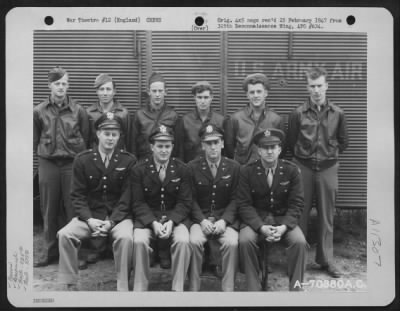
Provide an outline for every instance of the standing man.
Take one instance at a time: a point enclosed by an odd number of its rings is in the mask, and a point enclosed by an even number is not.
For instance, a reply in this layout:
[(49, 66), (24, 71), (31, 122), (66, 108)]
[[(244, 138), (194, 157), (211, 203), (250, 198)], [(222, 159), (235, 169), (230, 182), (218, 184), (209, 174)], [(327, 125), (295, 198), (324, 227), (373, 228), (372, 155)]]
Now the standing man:
[[(44, 256), (34, 263), (35, 267), (45, 266), (57, 260), (59, 255), (56, 236), (58, 229), (74, 217), (75, 212), (71, 205), (70, 196), (70, 189), (73, 159), (80, 152), (87, 148), (89, 136), (89, 123), (87, 114), (84, 108), (67, 95), (69, 77), (67, 71), (60, 67), (55, 67), (48, 73), (48, 84), (51, 94), (46, 100), (35, 107), (33, 111), (33, 142), (34, 154), (38, 155), (39, 165), (39, 184), (43, 221), (44, 225), (45, 247)], [(61, 215), (65, 215), (60, 224), (57, 223)]]
[(260, 159), (242, 167), (239, 181), (237, 202), (240, 217), (243, 222), (240, 229), (239, 242), (240, 261), (243, 266), (249, 291), (258, 291), (262, 288), (259, 276), (260, 264), (258, 254), (260, 250), (260, 243), (274, 243), (282, 240), (287, 245), (289, 286), (289, 291), (300, 290), (303, 280), (306, 261), (307, 245), (304, 235), (297, 224), (304, 206), (303, 187), (299, 169), (296, 165), (288, 161), (278, 159), (281, 152), (281, 145), (284, 140), (284, 133), (276, 129), (268, 129), (255, 135), (254, 140)]
[[(174, 136), (170, 128), (162, 125), (155, 129), (149, 138), (152, 155), (146, 158), (134, 168), (132, 173), (133, 213), (135, 217), (134, 244), (135, 271), (134, 286), (134, 291), (146, 291), (148, 287), (150, 274), (150, 254), (155, 251), (150, 245), (150, 241), (170, 241), (170, 246), (172, 261), (172, 291), (183, 291), (184, 283), (190, 260), (191, 251), (189, 242), (188, 217), (191, 208), (192, 198), (189, 171), (185, 164), (171, 155), (173, 148)], [(161, 258), (161, 266), (163, 262), (167, 258)]]
[(91, 132), (89, 144), (91, 148), (96, 148), (98, 142), (95, 125), (94, 125), (99, 117), (108, 112), (112, 112), (122, 120), (123, 128), (121, 132), (121, 136), (117, 145), (117, 149), (124, 149), (131, 153), (131, 140), (130, 136), (131, 130), (130, 128), (131, 124), (130, 116), (128, 110), (122, 106), (120, 102), (116, 100), (115, 96), (117, 91), (116, 84), (112, 77), (106, 74), (102, 73), (96, 77), (94, 84), (98, 98), (98, 101), (86, 109), (90, 120), (91, 128)]
[(243, 88), (246, 93), (249, 103), (243, 108), (232, 114), (226, 123), (225, 130), (225, 148), (226, 154), (229, 158), (233, 158), (241, 164), (245, 164), (258, 159), (258, 154), (255, 146), (251, 143), (255, 134), (268, 128), (276, 128), (284, 130), (284, 123), (281, 117), (271, 109), (267, 108), (266, 100), (270, 87), (268, 78), (264, 74), (258, 73), (248, 75), (244, 80)]
[(212, 123), (222, 129), (224, 125), (224, 117), (220, 114), (214, 111), (210, 108), (213, 98), (213, 89), (210, 83), (206, 81), (200, 81), (192, 86), (192, 94), (195, 100), (196, 106), (194, 110), (187, 113), (182, 117), (182, 123), (183, 131), (182, 129), (183, 140), (182, 144), (183, 150), (183, 161), (186, 163), (192, 160), (197, 156), (203, 153), (202, 144), (200, 140), (199, 133), (200, 128), (207, 123)]
[[(161, 125), (166, 126), (175, 131), (178, 120), (178, 114), (170, 107), (165, 102), (165, 97), (167, 93), (166, 83), (164, 78), (159, 72), (153, 72), (149, 78), (148, 85), (149, 102), (147, 106), (138, 110), (134, 116), (132, 128), (132, 152), (139, 160), (143, 159), (152, 154), (148, 138), (152, 132), (153, 132)], [(173, 155), (178, 155), (180, 146), (178, 146), (179, 141), (175, 140)]]
[(305, 192), (305, 207), (300, 221), (300, 225), (304, 233), (307, 234), (307, 227), (313, 196), (315, 195), (319, 221), (316, 257), (316, 263), (332, 277), (340, 277), (341, 273), (335, 266), (333, 262), (333, 225), (336, 196), (338, 189), (338, 163), (339, 153), (343, 152), (348, 146), (348, 136), (344, 111), (326, 98), (326, 92), (328, 88), (327, 73), (323, 68), (316, 67), (306, 71), (307, 87), (310, 97), (306, 102), (295, 109), (289, 117), (288, 144), (294, 156), (294, 161), (301, 169)]
[(117, 291), (128, 291), (128, 280), (132, 267), (133, 245), (133, 225), (130, 206), (131, 200), (131, 192), (129, 180), (130, 172), (136, 161), (135, 157), (127, 152), (116, 148), (124, 122), (119, 118), (110, 112), (103, 115), (96, 121), (95, 126), (97, 130), (98, 146), (94, 149), (90, 149), (79, 154), (74, 161), (71, 199), (77, 215), (63, 228), (58, 233), (60, 256), (58, 282), (66, 285), (68, 290), (76, 290), (78, 279), (78, 251), (81, 241), (93, 237), (111, 237), (113, 241), (114, 260), (117, 274)]
[(190, 290), (197, 292), (200, 288), (200, 276), (204, 252), (204, 245), (208, 240), (218, 243), (219, 249), (222, 254), (222, 291), (233, 291), (238, 262), (238, 235), (239, 223), (237, 217), (237, 211), (235, 199), (239, 174), (239, 166), (237, 162), (221, 156), (221, 152), (223, 148), (223, 130), (212, 123), (202, 127), (199, 133), (203, 150), (206, 156), (197, 158), (188, 164), (191, 174), (193, 190), (193, 204), (191, 216), (194, 223), (190, 229), (190, 242), (193, 250), (190, 268)]

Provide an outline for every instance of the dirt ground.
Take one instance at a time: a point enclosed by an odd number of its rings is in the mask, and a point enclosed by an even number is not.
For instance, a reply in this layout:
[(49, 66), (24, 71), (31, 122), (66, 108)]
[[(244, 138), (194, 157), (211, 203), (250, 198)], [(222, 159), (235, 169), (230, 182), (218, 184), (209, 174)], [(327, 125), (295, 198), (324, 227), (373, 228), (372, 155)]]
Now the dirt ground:
[[(304, 286), (305, 291), (366, 291), (367, 281), (366, 228), (366, 211), (354, 211), (350, 210), (337, 213), (335, 220), (334, 252), (336, 265), (343, 273), (342, 277), (335, 280), (313, 267), (315, 255), (315, 240), (314, 240), (316, 224), (314, 219), (310, 225), (309, 240), (310, 248), (308, 252), (307, 266), (304, 282), (309, 284)], [(80, 271), (80, 280), (79, 287), (81, 291), (116, 291), (116, 283), (114, 266), (112, 258), (107, 258), (88, 266), (88, 269)], [(269, 257), (270, 271), (268, 278), (269, 291), (288, 291), (288, 283), (286, 259), (284, 246), (277, 244), (271, 249)], [(46, 267), (34, 268), (34, 276), (33, 287), (35, 291), (56, 291), (62, 289), (57, 283), (58, 264), (52, 264)], [(152, 269), (152, 274), (149, 287), (149, 291), (170, 291), (171, 277), (170, 270), (164, 270), (157, 266)], [(201, 291), (221, 291), (221, 283), (219, 279), (207, 272), (202, 275)], [(35, 225), (34, 230), (34, 255), (36, 259), (42, 251), (43, 235), (41, 226)], [(235, 284), (235, 291), (246, 291), (246, 282), (243, 274), (238, 272)], [(130, 282), (130, 289), (132, 289), (132, 276)]]

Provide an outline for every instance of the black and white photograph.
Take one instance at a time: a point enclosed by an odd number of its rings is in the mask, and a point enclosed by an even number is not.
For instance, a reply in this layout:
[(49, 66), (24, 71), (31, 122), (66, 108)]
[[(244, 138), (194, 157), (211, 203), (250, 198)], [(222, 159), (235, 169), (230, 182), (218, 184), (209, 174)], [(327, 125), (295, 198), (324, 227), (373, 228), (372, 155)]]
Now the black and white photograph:
[[(385, 305), (394, 298), (394, 223), (393, 66), (392, 17), (385, 9), (317, 8), (258, 8), (154, 8), (16, 8), (7, 15), (7, 72), (7, 277), (9, 302), (16, 306), (43, 307), (70, 306), (242, 306)], [(11, 225), (20, 217), (24, 218), (23, 229)], [(26, 41), (10, 36), (18, 31)], [(26, 91), (16, 87), (22, 83), (30, 86)], [(17, 23), (22, 17), (29, 21), (24, 26)]]

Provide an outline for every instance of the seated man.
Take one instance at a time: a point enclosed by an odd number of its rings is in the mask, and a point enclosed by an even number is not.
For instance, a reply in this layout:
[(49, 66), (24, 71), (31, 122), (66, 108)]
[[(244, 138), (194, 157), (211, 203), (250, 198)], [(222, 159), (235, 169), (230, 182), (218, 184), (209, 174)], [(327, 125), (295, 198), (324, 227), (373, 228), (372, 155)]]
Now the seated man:
[(209, 240), (220, 245), (219, 249), (222, 254), (222, 291), (233, 291), (238, 262), (238, 232), (239, 224), (237, 220), (237, 212), (235, 199), (237, 184), (239, 176), (239, 164), (233, 160), (221, 156), (223, 145), (223, 131), (214, 124), (208, 124), (201, 128), (199, 134), (205, 155), (197, 158), (188, 163), (191, 173), (193, 192), (192, 220), (194, 224), (190, 227), (190, 240), (193, 251), (190, 268), (190, 290), (197, 292), (200, 288), (200, 276), (205, 243)]
[(190, 260), (191, 251), (189, 242), (188, 217), (191, 208), (192, 198), (189, 172), (187, 166), (181, 161), (171, 156), (174, 145), (174, 137), (171, 129), (161, 124), (149, 137), (150, 147), (152, 151), (152, 155), (146, 158), (135, 167), (132, 172), (133, 213), (135, 218), (134, 243), (135, 272), (134, 283), (134, 291), (146, 291), (148, 288), (150, 272), (150, 254), (154, 251), (150, 244), (151, 241), (171, 239), (170, 246), (172, 261), (172, 291), (183, 291), (184, 283)]
[(256, 146), (260, 159), (243, 166), (240, 174), (237, 200), (239, 216), (243, 222), (239, 236), (239, 247), (240, 261), (246, 276), (248, 291), (258, 291), (262, 289), (259, 274), (260, 265), (258, 257), (260, 243), (284, 241), (287, 246), (288, 262), (289, 290), (301, 290), (300, 284), (303, 280), (306, 261), (306, 251), (307, 245), (304, 235), (298, 225), (298, 221), (304, 206), (303, 184), (298, 167), (289, 161), (278, 159), (284, 138), (284, 133), (277, 129), (270, 128), (255, 135), (253, 142)]
[(133, 224), (130, 209), (130, 199), (131, 195), (129, 183), (130, 172), (136, 161), (135, 157), (127, 152), (116, 149), (122, 126), (122, 120), (110, 112), (100, 117), (95, 123), (99, 143), (96, 149), (90, 149), (77, 155), (73, 165), (73, 179), (71, 193), (71, 200), (77, 216), (58, 232), (60, 256), (58, 281), (66, 286), (67, 290), (76, 290), (78, 279), (78, 251), (82, 240), (100, 236), (110, 236), (113, 240), (113, 250), (117, 276), (117, 291), (128, 291), (128, 281), (130, 272), (132, 268), (133, 242)]

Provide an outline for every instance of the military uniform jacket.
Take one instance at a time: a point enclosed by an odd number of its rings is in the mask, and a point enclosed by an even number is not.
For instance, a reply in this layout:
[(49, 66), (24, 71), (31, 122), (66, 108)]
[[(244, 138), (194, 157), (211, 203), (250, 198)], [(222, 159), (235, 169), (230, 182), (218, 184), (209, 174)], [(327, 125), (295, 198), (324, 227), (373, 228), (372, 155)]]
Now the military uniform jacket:
[(81, 219), (85, 221), (90, 218), (95, 218), (103, 220), (107, 217), (117, 223), (126, 218), (131, 218), (130, 202), (131, 194), (129, 185), (130, 181), (129, 176), (132, 168), (136, 161), (135, 157), (127, 152), (122, 150), (114, 150), (107, 169), (104, 165), (100, 154), (97, 149), (90, 149), (77, 155), (73, 164), (73, 171), (71, 191), (71, 200), (77, 216)]
[(241, 167), (238, 190), (237, 203), (240, 217), (244, 225), (249, 225), (253, 230), (258, 231), (262, 225), (267, 224), (267, 216), (272, 216), (274, 225), (285, 224), (289, 230), (294, 228), (297, 224), (302, 211), (304, 207), (304, 191), (300, 172), (297, 166), (293, 163), (289, 161), (279, 159), (276, 168), (271, 189), (268, 185), (264, 167), (261, 165), (261, 159)]
[(153, 221), (159, 221), (162, 216), (167, 216), (167, 219), (173, 221), (175, 225), (183, 223), (189, 227), (189, 215), (191, 207), (192, 197), (189, 172), (188, 168), (183, 162), (176, 158), (171, 157), (166, 168), (166, 176), (163, 182), (160, 181), (156, 166), (153, 159), (153, 156), (149, 156), (135, 166), (132, 172), (133, 213), (135, 220), (135, 228), (141, 228), (150, 227)]
[(237, 216), (236, 194), (239, 176), (240, 165), (235, 161), (222, 156), (218, 169), (216, 177), (213, 177), (210, 169), (205, 157), (201, 156), (188, 163), (190, 170), (192, 184), (193, 200), (191, 215), (191, 220), (195, 223), (199, 223), (210, 216), (214, 216), (216, 220), (223, 219), (230, 225), (236, 229), (239, 229), (239, 224)]

